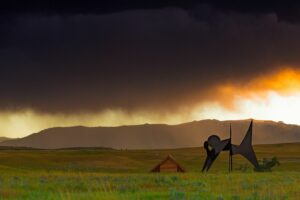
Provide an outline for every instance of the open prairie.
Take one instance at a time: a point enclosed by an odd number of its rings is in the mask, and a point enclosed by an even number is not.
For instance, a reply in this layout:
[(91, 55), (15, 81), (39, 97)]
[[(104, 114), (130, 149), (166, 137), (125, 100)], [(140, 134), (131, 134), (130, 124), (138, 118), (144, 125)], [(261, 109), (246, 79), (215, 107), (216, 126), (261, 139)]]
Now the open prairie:
[[(259, 145), (255, 147), (258, 159), (276, 157), (282, 165), (274, 167), (272, 172), (254, 172), (251, 166), (241, 157), (234, 157), (233, 164), (234, 173), (228, 173), (228, 154), (223, 153), (214, 164), (209, 174), (200, 172), (205, 155), (202, 148), (175, 149), (165, 150), (123, 150), (97, 149), (40, 150), (0, 150), (0, 199), (7, 199), (219, 199), (268, 199), (273, 200), (280, 199), (298, 199), (300, 195), (300, 144), (279, 144), (277, 145)], [(152, 167), (162, 160), (168, 154), (172, 155), (184, 168), (188, 172), (179, 174), (171, 173), (166, 174), (160, 173), (149, 173)]]

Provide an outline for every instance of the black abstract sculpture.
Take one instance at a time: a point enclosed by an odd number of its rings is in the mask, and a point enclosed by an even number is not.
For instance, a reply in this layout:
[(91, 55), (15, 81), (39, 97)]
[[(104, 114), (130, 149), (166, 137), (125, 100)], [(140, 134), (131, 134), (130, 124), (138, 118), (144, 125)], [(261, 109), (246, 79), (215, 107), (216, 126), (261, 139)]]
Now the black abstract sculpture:
[(259, 165), (254, 151), (252, 145), (252, 131), (253, 121), (251, 121), (250, 125), (246, 134), (243, 140), (240, 145), (235, 145), (231, 143), (231, 124), (230, 127), (230, 138), (228, 139), (222, 140), (216, 135), (212, 135), (208, 137), (207, 141), (204, 142), (204, 147), (206, 151), (207, 155), (206, 159), (203, 166), (202, 171), (208, 171), (212, 165), (212, 164), (218, 156), (219, 155), (221, 151), (229, 151), (229, 171), (232, 171), (232, 167), (233, 165), (232, 160), (232, 156), (238, 154), (242, 155), (244, 157), (257, 169), (259, 168)]

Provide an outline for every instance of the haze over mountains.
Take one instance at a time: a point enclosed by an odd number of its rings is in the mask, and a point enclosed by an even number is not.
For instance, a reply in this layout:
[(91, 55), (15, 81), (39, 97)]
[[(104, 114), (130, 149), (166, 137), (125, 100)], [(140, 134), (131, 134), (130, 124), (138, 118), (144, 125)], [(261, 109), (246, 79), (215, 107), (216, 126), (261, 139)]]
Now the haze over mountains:
[[(17, 139), (12, 139), (0, 142), (0, 146), (4, 146), (27, 147), (49, 149), (80, 147), (104, 147), (120, 149), (143, 149), (166, 148), (173, 148), (194, 147), (201, 146), (210, 134), (217, 134), (223, 139), (228, 138), (229, 132), (229, 124), (232, 123), (233, 139), (233, 143), (239, 144), (244, 136), (249, 126), (250, 120), (227, 121), (209, 120), (202, 120), (176, 125), (153, 124), (113, 127), (82, 127), (84, 126), (50, 128), (23, 138)], [(260, 144), (284, 143), (295, 142), (300, 142), (300, 126), (294, 125), (290, 125), (279, 122), (267, 121), (256, 121), (255, 119), (253, 129), (253, 144)]]

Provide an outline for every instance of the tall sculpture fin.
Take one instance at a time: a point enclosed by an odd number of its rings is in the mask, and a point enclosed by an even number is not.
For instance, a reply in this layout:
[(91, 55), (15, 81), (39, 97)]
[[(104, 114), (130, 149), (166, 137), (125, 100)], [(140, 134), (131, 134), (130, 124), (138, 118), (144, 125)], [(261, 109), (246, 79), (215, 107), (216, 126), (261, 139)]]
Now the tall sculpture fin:
[(239, 146), (235, 145), (232, 145), (232, 154), (239, 154), (246, 158), (247, 160), (253, 164), (255, 168), (259, 168), (259, 165), (254, 151), (252, 145), (252, 131), (253, 121), (251, 121), (250, 125), (246, 134), (243, 140)]

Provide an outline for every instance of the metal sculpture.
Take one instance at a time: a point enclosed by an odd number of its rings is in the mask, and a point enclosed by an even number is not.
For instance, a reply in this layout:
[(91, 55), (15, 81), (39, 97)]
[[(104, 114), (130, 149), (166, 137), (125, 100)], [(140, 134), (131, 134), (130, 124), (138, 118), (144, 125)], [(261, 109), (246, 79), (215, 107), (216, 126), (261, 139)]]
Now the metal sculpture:
[(259, 168), (259, 165), (254, 151), (252, 145), (252, 131), (253, 121), (251, 121), (250, 125), (246, 134), (243, 140), (240, 145), (235, 145), (231, 143), (232, 135), (231, 128), (231, 124), (230, 127), (230, 138), (228, 139), (222, 140), (216, 135), (212, 135), (208, 137), (207, 141), (204, 142), (204, 147), (206, 151), (207, 155), (207, 156), (202, 169), (202, 172), (207, 171), (209, 170), (215, 160), (222, 151), (229, 151), (229, 171), (232, 171), (233, 164), (232, 161), (232, 156), (238, 154), (242, 155), (244, 157), (257, 169)]

